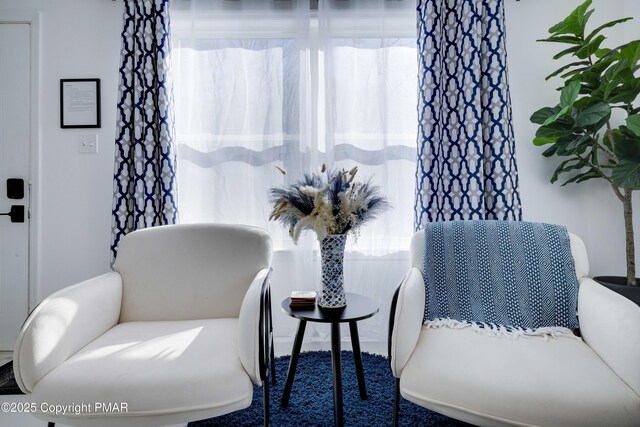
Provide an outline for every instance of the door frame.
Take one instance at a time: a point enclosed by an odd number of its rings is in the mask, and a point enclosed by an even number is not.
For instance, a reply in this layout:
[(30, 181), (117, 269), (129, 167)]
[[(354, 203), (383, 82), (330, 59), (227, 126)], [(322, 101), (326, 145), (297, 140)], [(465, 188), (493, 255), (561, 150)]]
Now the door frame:
[(29, 133), (30, 175), (27, 189), (28, 193), (29, 208), (28, 212), (29, 230), (28, 277), (28, 309), (29, 313), (34, 309), (38, 301), (38, 291), (37, 286), (39, 275), (40, 256), (39, 247), (39, 225), (40, 221), (39, 208), (39, 199), (40, 137), (40, 51), (41, 13), (37, 11), (6, 11), (0, 10), (0, 24), (28, 24), (30, 29), (30, 106)]

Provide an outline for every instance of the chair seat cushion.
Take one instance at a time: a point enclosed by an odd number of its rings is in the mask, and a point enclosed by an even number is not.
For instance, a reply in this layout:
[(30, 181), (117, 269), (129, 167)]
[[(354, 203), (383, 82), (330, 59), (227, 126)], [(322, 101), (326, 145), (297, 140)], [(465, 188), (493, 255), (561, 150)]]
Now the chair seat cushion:
[(408, 400), (435, 411), (481, 426), (594, 426), (640, 426), (640, 398), (582, 341), (569, 338), (545, 339), (541, 337), (511, 339), (480, 334), (470, 329), (428, 329), (423, 326), (417, 346), (401, 374), (401, 394)]
[(143, 415), (157, 415), (204, 411), (211, 417), (247, 407), (251, 404), (253, 387), (249, 376), (241, 365), (237, 348), (238, 319), (209, 319), (203, 320), (132, 322), (118, 324), (49, 373), (35, 385), (31, 398), (32, 402), (45, 402), (50, 405), (75, 403), (114, 402), (123, 402), (127, 404), (127, 412), (122, 414), (84, 413), (77, 417), (115, 416), (136, 417)]

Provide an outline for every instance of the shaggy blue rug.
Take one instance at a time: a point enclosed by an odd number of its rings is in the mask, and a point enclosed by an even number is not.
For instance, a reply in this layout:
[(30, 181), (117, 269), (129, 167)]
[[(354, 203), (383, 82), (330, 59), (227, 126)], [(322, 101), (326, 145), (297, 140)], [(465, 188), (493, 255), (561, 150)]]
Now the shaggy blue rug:
[[(333, 406), (331, 360), (330, 352), (326, 351), (301, 352), (288, 408), (280, 408), (280, 404), (290, 356), (276, 358), (276, 385), (270, 386), (271, 425), (275, 427), (296, 427), (311, 426), (316, 427), (333, 426)], [(362, 353), (368, 400), (360, 400), (352, 352), (342, 352), (342, 371), (345, 426), (375, 427), (392, 425), (393, 412), (394, 381), (387, 359), (381, 356)], [(190, 423), (188, 427), (224, 427), (259, 426), (263, 425), (262, 410), (262, 388), (254, 387), (253, 403), (249, 408), (219, 417)], [(461, 427), (470, 425), (454, 420), (401, 399), (400, 418), (400, 426), (413, 426)]]

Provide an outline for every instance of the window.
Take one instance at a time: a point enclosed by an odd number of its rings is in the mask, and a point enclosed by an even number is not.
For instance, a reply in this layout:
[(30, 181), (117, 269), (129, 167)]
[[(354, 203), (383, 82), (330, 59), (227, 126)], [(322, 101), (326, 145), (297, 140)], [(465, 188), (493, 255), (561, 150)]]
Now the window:
[[(380, 255), (407, 250), (412, 233), (417, 121), (417, 74), (414, 8), (394, 14), (375, 10), (356, 19), (345, 10), (312, 12), (298, 8), (293, 0), (263, 3), (260, 10), (203, 9), (174, 13), (173, 30), (180, 222), (224, 222), (249, 224), (267, 228), (273, 236), (276, 250), (292, 248), (293, 243), (279, 224), (269, 223), (268, 189), (320, 167), (322, 163), (338, 168), (359, 167), (361, 180), (373, 175), (373, 181), (382, 187), (394, 209), (364, 228), (356, 249), (366, 254)], [(275, 165), (283, 167), (289, 172), (285, 177), (276, 170)], [(308, 236), (307, 246), (313, 245), (313, 236)]]

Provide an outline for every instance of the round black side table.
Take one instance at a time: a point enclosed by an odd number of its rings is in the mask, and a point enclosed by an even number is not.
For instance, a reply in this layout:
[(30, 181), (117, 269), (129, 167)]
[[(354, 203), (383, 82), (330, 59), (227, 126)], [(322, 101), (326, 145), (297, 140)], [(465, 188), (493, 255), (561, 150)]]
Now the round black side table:
[(357, 321), (369, 318), (376, 314), (379, 309), (378, 303), (371, 298), (358, 294), (346, 293), (347, 306), (341, 310), (320, 310), (317, 305), (312, 309), (297, 309), (289, 307), (289, 298), (284, 299), (281, 304), (282, 310), (288, 315), (300, 320), (296, 334), (281, 403), (282, 408), (288, 406), (293, 381), (307, 322), (331, 323), (331, 345), (334, 412), (335, 426), (343, 426), (343, 405), (342, 384), (340, 323), (349, 323), (350, 333), (359, 388), (360, 396), (363, 400), (367, 398), (357, 325)]

